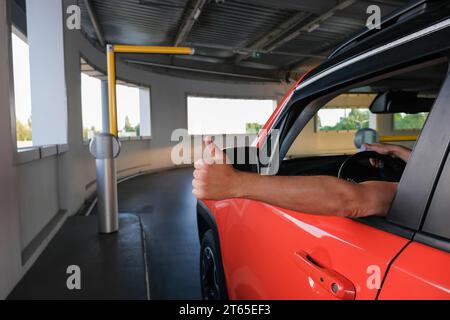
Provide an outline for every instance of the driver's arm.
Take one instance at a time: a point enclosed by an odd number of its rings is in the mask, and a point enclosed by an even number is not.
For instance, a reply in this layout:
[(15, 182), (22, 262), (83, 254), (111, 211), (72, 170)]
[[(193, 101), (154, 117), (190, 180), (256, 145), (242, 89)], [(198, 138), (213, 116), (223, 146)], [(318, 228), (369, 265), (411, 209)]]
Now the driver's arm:
[(247, 173), (238, 171), (228, 164), (209, 164), (202, 160), (198, 160), (195, 164), (193, 184), (193, 193), (198, 199), (220, 200), (230, 198), (245, 198), (265, 202), (277, 206), (305, 213), (351, 217), (362, 217), (375, 215), (386, 216), (397, 189), (396, 183), (374, 181), (356, 184), (330, 176), (264, 176), (253, 173)]

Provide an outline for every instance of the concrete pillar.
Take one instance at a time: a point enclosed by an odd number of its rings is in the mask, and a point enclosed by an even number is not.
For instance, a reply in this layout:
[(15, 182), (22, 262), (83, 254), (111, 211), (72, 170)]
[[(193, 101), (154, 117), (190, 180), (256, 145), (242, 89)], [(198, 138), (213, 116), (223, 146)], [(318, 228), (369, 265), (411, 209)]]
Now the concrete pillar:
[(149, 88), (141, 88), (139, 89), (140, 111), (140, 135), (143, 136), (151, 136), (151, 103), (150, 92)]
[(62, 0), (26, 0), (27, 12), (27, 32), (30, 56), (30, 74), (32, 109), (32, 123), (33, 145), (63, 144), (67, 143), (67, 104), (64, 59), (64, 30)]
[(1, 179), (0, 188), (0, 299), (4, 299), (9, 293), (19, 279), (21, 274), (21, 257), (20, 238), (19, 209), (17, 179), (17, 173), (15, 161), (16, 146), (15, 139), (14, 113), (12, 61), (11, 56), (12, 52), (11, 45), (11, 27), (8, 15), (8, 11), (9, 1), (0, 1), (0, 49), (0, 95), (0, 181)]
[(377, 115), (370, 112), (369, 113), (369, 128), (376, 130), (377, 130)]

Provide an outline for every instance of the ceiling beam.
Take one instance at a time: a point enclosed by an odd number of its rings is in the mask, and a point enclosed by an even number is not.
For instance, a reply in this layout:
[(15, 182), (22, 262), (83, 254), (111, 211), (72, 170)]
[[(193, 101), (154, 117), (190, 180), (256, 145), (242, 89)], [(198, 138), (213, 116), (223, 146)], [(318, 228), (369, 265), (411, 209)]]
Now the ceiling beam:
[(129, 63), (147, 66), (151, 67), (164, 68), (184, 71), (214, 75), (223, 76), (233, 77), (237, 78), (246, 79), (275, 82), (280, 82), (280, 78), (276, 78), (261, 76), (231, 72), (217, 71), (203, 69), (199, 69), (191, 67), (174, 65), (169, 65), (165, 64), (139, 60), (133, 59), (126, 59), (125, 62)]
[(298, 25), (308, 17), (311, 14), (304, 12), (297, 13), (286, 21), (281, 24), (262, 37), (250, 46), (247, 49), (251, 51), (243, 54), (239, 53), (235, 59), (235, 63), (238, 64), (252, 55), (252, 52), (258, 52), (262, 50), (277, 39), (279, 38), (288, 31), (292, 30), (296, 26)]
[[(357, 0), (341, 0), (337, 5), (323, 13), (311, 21), (298, 28), (295, 28), (309, 16), (304, 13), (300, 12), (295, 15), (266, 35), (259, 40), (252, 46), (255, 52), (264, 48), (268, 53), (297, 37), (301, 34), (307, 32), (311, 32), (320, 26), (321, 23), (333, 16), (336, 12), (344, 9), (353, 4)], [(245, 55), (238, 55), (235, 60), (236, 64), (252, 55), (247, 54)], [(296, 29), (293, 32), (292, 29)]]
[(91, 23), (93, 27), (98, 41), (102, 47), (106, 47), (106, 42), (100, 25), (98, 19), (95, 9), (91, 1), (89, 0), (84, 0), (84, 3), (90, 19)]
[(193, 0), (188, 3), (185, 13), (184, 17), (174, 41), (174, 46), (178, 46), (185, 41), (202, 12), (203, 8), (208, 0)]
[[(206, 43), (194, 42), (184, 42), (188, 46), (196, 48), (196, 53), (199, 53), (199, 48), (214, 49), (227, 51), (231, 52), (235, 54), (239, 54), (243, 55), (252, 53), (252, 49), (245, 47), (238, 47), (223, 45)], [(327, 56), (320, 55), (307, 53), (296, 52), (274, 51), (270, 52), (270, 53), (279, 55), (288, 56), (300, 57), (321, 58), (326, 58)], [(268, 53), (265, 49), (257, 51), (264, 54)]]

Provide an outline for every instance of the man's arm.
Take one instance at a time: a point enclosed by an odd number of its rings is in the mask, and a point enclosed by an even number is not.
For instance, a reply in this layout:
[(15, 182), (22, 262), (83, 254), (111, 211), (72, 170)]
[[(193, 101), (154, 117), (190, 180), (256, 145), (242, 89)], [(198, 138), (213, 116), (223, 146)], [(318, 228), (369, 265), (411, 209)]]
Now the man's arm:
[(330, 176), (300, 176), (296, 177), (288, 176), (263, 176), (256, 174), (237, 171), (231, 165), (223, 164), (207, 164), (202, 159), (195, 163), (193, 186), (193, 193), (198, 199), (220, 200), (230, 198), (244, 198), (261, 201), (277, 206), (305, 213), (354, 217), (362, 217), (374, 215), (385, 216), (388, 211), (396, 191), (397, 184), (388, 182), (368, 182), (356, 184)]

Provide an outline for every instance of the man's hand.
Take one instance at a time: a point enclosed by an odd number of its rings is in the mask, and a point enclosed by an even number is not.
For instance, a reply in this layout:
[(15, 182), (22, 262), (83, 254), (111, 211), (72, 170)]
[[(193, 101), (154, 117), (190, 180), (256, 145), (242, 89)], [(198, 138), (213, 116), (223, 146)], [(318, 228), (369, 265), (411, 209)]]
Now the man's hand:
[[(383, 155), (388, 155), (392, 157), (396, 157), (401, 159), (406, 162), (408, 161), (411, 153), (411, 150), (405, 147), (397, 145), (391, 144), (375, 143), (370, 144), (364, 144), (365, 151), (373, 151)], [(383, 166), (383, 162), (377, 159), (369, 159), (370, 163), (375, 167), (379, 168)]]
[(220, 200), (239, 196), (240, 178), (240, 173), (234, 169), (226, 155), (214, 144), (210, 138), (206, 138), (205, 141), (207, 154), (209, 157), (197, 160), (194, 165), (195, 169), (193, 174), (194, 178), (192, 182), (193, 189), (192, 193), (199, 199), (210, 200)]
[(388, 155), (393, 156), (393, 152), (392, 149), (393, 145), (380, 143), (374, 143), (370, 144), (366, 143), (364, 146), (366, 151), (373, 151), (383, 155)]

